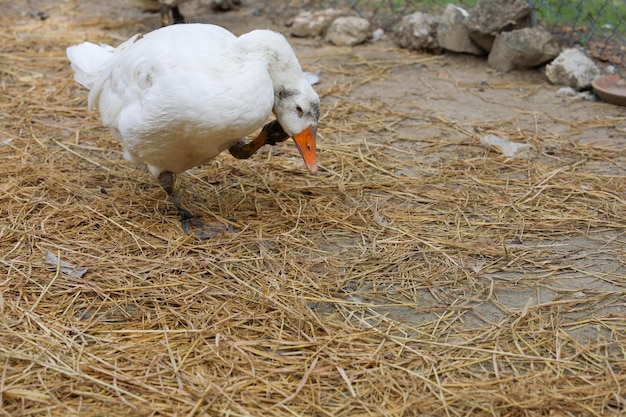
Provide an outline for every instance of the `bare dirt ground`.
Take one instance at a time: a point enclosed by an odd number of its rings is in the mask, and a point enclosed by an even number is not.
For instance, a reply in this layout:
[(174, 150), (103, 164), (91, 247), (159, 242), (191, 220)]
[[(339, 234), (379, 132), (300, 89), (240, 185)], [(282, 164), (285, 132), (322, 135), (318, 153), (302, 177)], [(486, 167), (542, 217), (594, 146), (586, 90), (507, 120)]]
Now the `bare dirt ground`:
[[(130, 166), (96, 114), (86, 112), (87, 92), (74, 83), (64, 48), (86, 40), (116, 45), (136, 33), (157, 29), (160, 20), (122, 1), (33, 1), (2, 2), (0, 158), (0, 314), (0, 415), (173, 415), (443, 415), (575, 416), (622, 414), (626, 408), (623, 387), (626, 382), (626, 115), (623, 107), (562, 97), (538, 70), (501, 74), (490, 70), (483, 58), (453, 55), (431, 56), (400, 50), (387, 40), (350, 48), (334, 47), (318, 39), (290, 39), (305, 69), (320, 75), (319, 175), (309, 176), (291, 143), (263, 150), (250, 161), (238, 161), (227, 155), (180, 176), (179, 185), (192, 208), (231, 220), (237, 231), (202, 243), (185, 237), (164, 193), (145, 168)], [(290, 11), (270, 7), (271, 2), (249, 2), (237, 11), (218, 14), (196, 0), (181, 7), (188, 20), (222, 25), (238, 34), (259, 27), (285, 32)], [(488, 132), (532, 145), (527, 157), (508, 159), (478, 142)], [(63, 267), (62, 261), (86, 270), (83, 276)], [(47, 13), (41, 21), (35, 11)]]

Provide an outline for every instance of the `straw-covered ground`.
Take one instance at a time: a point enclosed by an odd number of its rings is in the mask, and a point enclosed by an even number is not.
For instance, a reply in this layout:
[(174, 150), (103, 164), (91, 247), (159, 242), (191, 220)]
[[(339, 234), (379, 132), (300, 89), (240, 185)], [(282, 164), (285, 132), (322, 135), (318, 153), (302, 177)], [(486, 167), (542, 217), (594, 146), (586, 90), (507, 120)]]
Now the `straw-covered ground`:
[[(294, 416), (583, 416), (620, 415), (626, 411), (626, 352), (626, 119), (623, 107), (559, 97), (538, 71), (496, 74), (480, 58), (422, 55), (396, 49), (390, 41), (343, 49), (315, 40), (291, 39), (305, 69), (321, 74), (322, 112), (319, 130), (319, 174), (309, 176), (291, 141), (261, 151), (250, 160), (240, 162), (227, 154), (178, 178), (186, 202), (196, 211), (214, 214), (233, 224), (235, 231), (201, 242), (186, 236), (166, 195), (146, 169), (124, 163), (119, 145), (101, 125), (98, 113), (86, 111), (87, 92), (74, 82), (64, 48), (86, 40), (116, 44), (135, 33), (155, 28), (160, 20), (121, 1), (28, 1), (2, 2), (0, 41), (0, 365), (0, 415), (11, 416)], [(267, 25), (282, 31), (288, 14), (271, 14), (263, 1), (254, 17), (250, 2), (238, 11), (218, 15), (195, 2), (182, 11), (193, 21), (221, 23), (238, 33)], [(532, 146), (527, 157), (510, 159), (480, 145), (479, 138), (490, 133)], [(48, 13), (44, 21), (29, 10)]]

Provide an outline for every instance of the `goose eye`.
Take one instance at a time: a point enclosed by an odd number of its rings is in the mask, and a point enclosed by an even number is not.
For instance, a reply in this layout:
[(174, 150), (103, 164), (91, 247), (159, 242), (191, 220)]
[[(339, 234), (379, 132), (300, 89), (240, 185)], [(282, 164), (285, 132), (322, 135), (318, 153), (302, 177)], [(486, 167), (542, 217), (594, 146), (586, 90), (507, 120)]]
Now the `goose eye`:
[(296, 111), (299, 118), (302, 118), (304, 114), (303, 110), (299, 105), (297, 106), (296, 107)]

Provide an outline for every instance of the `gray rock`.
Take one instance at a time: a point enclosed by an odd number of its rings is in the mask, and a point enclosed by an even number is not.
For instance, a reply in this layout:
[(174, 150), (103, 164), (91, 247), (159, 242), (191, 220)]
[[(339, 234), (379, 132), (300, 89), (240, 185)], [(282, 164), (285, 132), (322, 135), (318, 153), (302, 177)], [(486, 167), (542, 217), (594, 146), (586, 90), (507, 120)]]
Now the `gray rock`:
[(596, 66), (594, 62), (578, 49), (572, 48), (565, 50), (551, 63), (546, 66), (546, 75), (550, 82), (556, 85), (568, 86), (580, 90), (589, 88), (593, 80), (601, 75), (601, 70)]
[(446, 8), (441, 16), (439, 25), (437, 29), (437, 41), (440, 47), (446, 50), (463, 53), (467, 53), (477, 55), (483, 55), (486, 53), (469, 37), (469, 32), (464, 23), (469, 15), (466, 10), (450, 3)]
[(332, 22), (326, 33), (326, 39), (335, 45), (340, 46), (353, 46), (365, 42), (371, 35), (370, 22), (366, 19), (355, 17), (339, 17)]
[(491, 67), (500, 71), (505, 72), (517, 69), (526, 69), (538, 66), (547, 62), (557, 57), (560, 52), (560, 48), (556, 39), (548, 32), (540, 28), (526, 28), (502, 33), (496, 36), (493, 46), (488, 58), (488, 62)]
[(524, 28), (529, 26), (530, 7), (525, 0), (483, 0), (469, 11), (469, 15), (465, 23), (470, 33), (471, 38), (485, 51), (490, 52), (496, 35), (502, 32), (507, 31)]
[(426, 13), (417, 12), (412, 14), (404, 16), (401, 21), (394, 29), (394, 40), (396, 44), (402, 48), (419, 51), (441, 51), (437, 39), (437, 31), (440, 20), (438, 16), (431, 15)]
[(344, 13), (339, 10), (330, 8), (324, 10), (312, 12), (310, 11), (304, 11), (297, 15), (293, 20), (289, 31), (292, 36), (297, 37), (313, 38), (316, 37), (323, 36), (333, 21)]

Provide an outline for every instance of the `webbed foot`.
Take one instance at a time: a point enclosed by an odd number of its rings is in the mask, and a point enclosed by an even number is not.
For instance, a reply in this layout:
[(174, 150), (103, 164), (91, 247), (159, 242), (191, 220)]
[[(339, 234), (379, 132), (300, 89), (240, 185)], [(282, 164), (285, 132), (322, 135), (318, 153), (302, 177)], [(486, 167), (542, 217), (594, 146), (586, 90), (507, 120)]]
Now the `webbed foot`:
[(166, 171), (159, 174), (158, 179), (160, 184), (167, 193), (171, 201), (177, 209), (181, 217), (181, 225), (184, 232), (200, 240), (208, 239), (216, 235), (233, 231), (233, 227), (220, 221), (216, 218), (212, 216), (197, 215), (190, 212), (182, 203), (180, 195), (173, 191), (174, 180), (174, 176), (170, 171)]
[(271, 145), (275, 145), (280, 142), (286, 141), (289, 137), (277, 120), (275, 120), (265, 125), (259, 135), (251, 141), (246, 143), (239, 143), (230, 147), (229, 151), (236, 159), (248, 159), (254, 154), (263, 146), (267, 144)]

